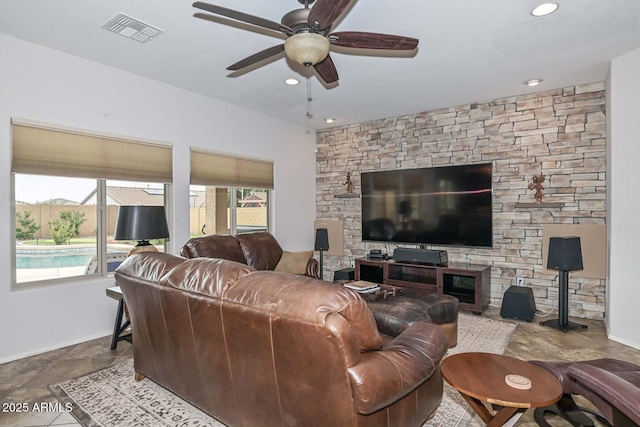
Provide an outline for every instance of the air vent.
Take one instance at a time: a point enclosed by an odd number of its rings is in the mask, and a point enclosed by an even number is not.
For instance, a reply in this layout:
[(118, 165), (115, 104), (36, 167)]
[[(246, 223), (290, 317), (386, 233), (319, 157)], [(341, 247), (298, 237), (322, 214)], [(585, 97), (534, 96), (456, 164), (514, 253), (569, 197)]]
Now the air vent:
[(120, 13), (101, 26), (102, 28), (139, 42), (144, 43), (151, 40), (164, 32), (165, 31), (122, 13)]

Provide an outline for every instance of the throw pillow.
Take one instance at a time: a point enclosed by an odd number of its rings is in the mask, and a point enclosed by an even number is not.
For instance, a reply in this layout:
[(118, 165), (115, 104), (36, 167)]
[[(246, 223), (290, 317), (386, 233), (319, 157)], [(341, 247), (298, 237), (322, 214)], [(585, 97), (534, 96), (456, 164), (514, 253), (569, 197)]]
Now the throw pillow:
[(283, 251), (282, 256), (275, 268), (274, 271), (296, 274), (305, 274), (306, 270), (307, 264), (313, 253), (313, 251), (309, 251), (293, 252)]

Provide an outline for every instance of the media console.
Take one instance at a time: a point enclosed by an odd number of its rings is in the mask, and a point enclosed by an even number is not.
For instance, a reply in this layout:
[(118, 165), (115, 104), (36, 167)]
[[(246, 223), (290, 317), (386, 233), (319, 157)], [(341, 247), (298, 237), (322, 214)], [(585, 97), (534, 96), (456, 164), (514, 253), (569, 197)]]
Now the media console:
[(490, 304), (491, 272), (491, 267), (482, 265), (459, 263), (449, 263), (445, 266), (397, 262), (393, 260), (362, 259), (355, 259), (355, 280), (362, 280), (401, 287), (405, 296), (433, 293), (451, 295), (457, 297), (459, 301), (458, 308), (472, 311), (475, 314), (479, 314)]

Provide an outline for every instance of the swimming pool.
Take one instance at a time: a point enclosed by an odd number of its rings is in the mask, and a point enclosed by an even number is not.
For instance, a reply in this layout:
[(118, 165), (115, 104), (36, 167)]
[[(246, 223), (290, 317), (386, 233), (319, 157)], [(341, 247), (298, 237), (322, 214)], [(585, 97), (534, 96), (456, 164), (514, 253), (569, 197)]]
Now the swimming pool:
[[(86, 248), (52, 249), (18, 249), (16, 252), (16, 269), (37, 269), (52, 268), (81, 267), (87, 266), (93, 257), (96, 256), (96, 251)], [(107, 251), (110, 253), (120, 251)]]
[(16, 269), (30, 269), (57, 268), (86, 266), (96, 253), (94, 252), (74, 253), (63, 252), (59, 253), (50, 253), (16, 254)]

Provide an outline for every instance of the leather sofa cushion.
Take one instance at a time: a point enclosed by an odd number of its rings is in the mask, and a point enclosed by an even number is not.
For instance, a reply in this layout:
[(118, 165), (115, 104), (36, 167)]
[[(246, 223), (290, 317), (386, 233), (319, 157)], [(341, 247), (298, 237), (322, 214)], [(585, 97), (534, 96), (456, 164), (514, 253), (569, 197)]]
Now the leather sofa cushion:
[(283, 250), (273, 235), (267, 232), (256, 232), (254, 233), (238, 234), (236, 238), (240, 246), (248, 265), (258, 270), (274, 270), (282, 255)]
[(382, 341), (370, 310), (365, 302), (357, 293), (341, 286), (328, 284), (324, 282), (304, 276), (294, 276), (289, 274), (263, 271), (257, 271), (243, 277), (225, 293), (224, 301), (236, 303), (267, 311), (279, 316), (284, 316), (325, 326), (328, 316), (335, 313), (340, 314), (349, 324), (360, 351), (364, 352), (378, 350), (382, 347)]
[(256, 270), (244, 264), (227, 260), (212, 258), (193, 258), (186, 261), (179, 265), (161, 279), (160, 284), (178, 288), (203, 295), (221, 298), (230, 286), (237, 282), (238, 279)]
[(274, 270), (274, 271), (279, 272), (289, 273), (303, 275), (306, 273), (309, 260), (313, 253), (313, 251), (291, 252), (287, 251), (283, 251), (282, 255)]
[(126, 276), (138, 278), (154, 282), (158, 282), (167, 272), (186, 261), (184, 258), (169, 254), (154, 252), (143, 252), (127, 257), (116, 270)]
[(208, 235), (190, 239), (181, 250), (181, 255), (187, 258), (205, 257), (212, 258), (218, 258), (225, 259), (245, 264), (248, 264), (238, 241), (234, 236), (228, 235)]
[[(574, 362), (567, 367), (568, 376), (573, 380), (575, 394), (580, 394), (592, 403), (607, 419), (612, 425), (640, 425), (640, 366), (624, 361), (609, 358), (582, 362)], [(617, 411), (625, 415), (619, 419)]]

